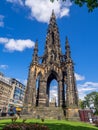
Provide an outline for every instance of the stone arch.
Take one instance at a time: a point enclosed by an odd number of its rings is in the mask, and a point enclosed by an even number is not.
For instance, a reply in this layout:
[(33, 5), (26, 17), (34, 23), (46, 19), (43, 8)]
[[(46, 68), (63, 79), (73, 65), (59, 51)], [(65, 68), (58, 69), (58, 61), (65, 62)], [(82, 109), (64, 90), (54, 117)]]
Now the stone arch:
[(47, 81), (50, 75), (53, 74), (56, 80), (59, 81), (60, 77), (58, 73), (54, 70), (49, 70), (45, 76), (45, 80)]
[(38, 76), (42, 77), (43, 76), (41, 71), (40, 70), (37, 74), (36, 78), (38, 78)]
[[(50, 85), (51, 81), (55, 79), (57, 82), (57, 90), (58, 90), (57, 94), (59, 97), (59, 80), (60, 82), (62, 75), (60, 78), (59, 74), (56, 72), (57, 71), (51, 70), (46, 74), (45, 78), (46, 77), (45, 79), (47, 83), (46, 84), (46, 106), (49, 106), (49, 97), (50, 89)], [(58, 105), (59, 103), (59, 99), (57, 103)]]

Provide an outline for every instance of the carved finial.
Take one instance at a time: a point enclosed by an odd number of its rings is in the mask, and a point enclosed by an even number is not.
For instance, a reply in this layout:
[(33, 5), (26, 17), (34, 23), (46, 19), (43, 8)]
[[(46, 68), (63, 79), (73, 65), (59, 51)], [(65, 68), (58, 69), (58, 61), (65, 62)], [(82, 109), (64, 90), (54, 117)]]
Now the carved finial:
[(50, 20), (50, 24), (53, 24), (51, 25), (56, 24), (56, 17), (53, 9), (52, 12)]
[(55, 17), (54, 8), (52, 11), (52, 17)]
[(33, 48), (38, 50), (38, 38), (35, 43), (35, 48)]

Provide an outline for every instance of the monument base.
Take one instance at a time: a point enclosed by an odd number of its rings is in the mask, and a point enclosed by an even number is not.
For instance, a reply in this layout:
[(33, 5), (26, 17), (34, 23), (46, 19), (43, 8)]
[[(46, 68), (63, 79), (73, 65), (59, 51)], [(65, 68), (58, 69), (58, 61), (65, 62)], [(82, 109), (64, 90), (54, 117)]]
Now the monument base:
[(79, 109), (77, 108), (67, 108), (66, 111), (66, 119), (69, 120), (79, 121), (80, 120), (79, 113)]
[(70, 108), (64, 109), (61, 107), (56, 107), (50, 106), (52, 107), (33, 107), (30, 109), (29, 107), (27, 111), (26, 110), (25, 108), (24, 111), (25, 112), (27, 113), (22, 113), (24, 114), (33, 116), (31, 117), (33, 118), (41, 118), (50, 119), (54, 119), (63, 120), (61, 119), (66, 120), (64, 119), (69, 120), (79, 121), (80, 119), (79, 115), (78, 108)]
[(21, 114), (26, 115), (32, 115), (32, 118), (36, 118), (39, 119), (43, 118), (48, 119), (55, 119), (60, 120), (64, 119), (62, 120), (66, 119), (64, 113), (63, 109), (60, 107), (52, 107), (54, 106), (48, 107), (43, 107), (39, 106), (41, 107), (33, 107), (30, 109), (26, 107), (23, 109), (23, 113)]
[(59, 107), (54, 107), (50, 106), (52, 107), (46, 107), (42, 108), (44, 107), (39, 107), (33, 108), (32, 115), (33, 118), (39, 118), (52, 119), (59, 119), (57, 120), (65, 119), (64, 112), (63, 114), (63, 109)]

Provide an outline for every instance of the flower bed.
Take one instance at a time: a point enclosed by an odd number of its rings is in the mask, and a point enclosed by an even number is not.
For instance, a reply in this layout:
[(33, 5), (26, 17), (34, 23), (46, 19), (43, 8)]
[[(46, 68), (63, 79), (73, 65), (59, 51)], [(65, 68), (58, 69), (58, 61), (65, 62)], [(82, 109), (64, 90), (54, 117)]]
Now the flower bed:
[(4, 130), (48, 130), (50, 129), (46, 126), (38, 124), (24, 123), (13, 123), (15, 124), (10, 124), (5, 126), (3, 129)]

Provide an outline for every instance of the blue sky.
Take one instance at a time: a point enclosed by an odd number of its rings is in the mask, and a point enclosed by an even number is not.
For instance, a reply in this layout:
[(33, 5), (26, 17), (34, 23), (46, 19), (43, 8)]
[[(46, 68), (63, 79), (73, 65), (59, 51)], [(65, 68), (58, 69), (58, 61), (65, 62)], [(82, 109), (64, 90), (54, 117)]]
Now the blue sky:
[[(65, 53), (65, 37), (68, 36), (71, 49), (71, 55), (73, 60), (75, 64), (75, 74), (77, 82), (77, 85), (79, 93), (79, 98), (83, 99), (84, 95), (93, 91), (98, 91), (98, 57), (97, 59), (98, 53), (98, 9), (95, 9), (92, 13), (88, 13), (88, 8), (87, 10), (86, 6), (81, 7), (81, 8), (73, 4), (68, 1), (67, 2), (62, 4), (62, 2), (61, 1), (52, 3), (48, 0), (0, 0), (0, 72), (4, 73), (6, 77), (12, 77), (17, 79), (21, 81), (21, 82), (25, 82), (27, 78), (28, 74), (28, 70), (32, 57), (34, 44), (36, 40), (37, 39), (38, 39), (39, 47), (39, 55), (43, 55), (48, 23), (49, 19), (52, 11), (52, 9), (54, 9), (56, 17), (57, 17), (57, 22), (59, 29), (60, 37), (62, 52)], [(55, 90), (53, 89), (52, 93), (54, 94), (56, 89)]]

